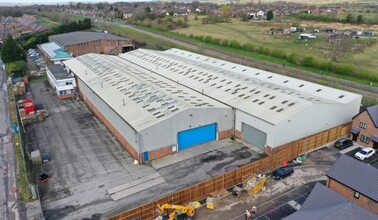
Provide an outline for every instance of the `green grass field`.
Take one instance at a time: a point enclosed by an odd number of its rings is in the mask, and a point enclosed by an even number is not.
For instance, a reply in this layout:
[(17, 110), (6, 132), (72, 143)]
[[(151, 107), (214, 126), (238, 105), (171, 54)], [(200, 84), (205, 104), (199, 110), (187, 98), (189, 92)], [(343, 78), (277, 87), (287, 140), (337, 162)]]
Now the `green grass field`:
[(39, 25), (44, 25), (48, 27), (52, 27), (60, 25), (60, 23), (56, 22), (53, 21), (45, 17), (41, 16), (36, 16), (37, 18), (37, 23), (41, 24)]
[[(339, 30), (357, 29), (358, 30), (372, 30), (378, 33), (378, 25), (358, 25), (337, 23), (333, 23), (306, 21), (299, 21), (293, 20), (277, 22), (256, 21), (250, 22), (242, 22), (237, 19), (232, 19), (230, 23), (206, 24), (202, 24), (202, 17), (200, 16), (196, 21), (193, 17), (189, 17), (189, 23), (190, 27), (175, 30), (174, 32), (188, 36), (191, 34), (198, 36), (209, 36), (221, 39), (236, 40), (242, 44), (246, 43), (250, 43), (257, 47), (262, 46), (273, 50), (278, 49), (288, 54), (293, 52), (301, 56), (312, 56), (321, 60), (326, 60), (333, 51), (333, 45), (329, 44), (325, 37), (323, 36), (324, 32), (319, 33), (316, 40), (304, 41), (298, 40), (299, 32), (286, 37), (277, 35), (267, 35), (266, 32), (269, 28), (288, 28), (296, 24), (306, 28), (306, 32), (311, 32), (315, 29), (323, 30), (327, 28), (335, 28)], [(376, 59), (370, 59), (376, 57), (378, 47), (377, 43), (372, 46), (368, 47), (361, 53), (352, 53), (346, 54), (338, 59), (341, 64), (349, 64), (364, 68), (371, 71), (377, 71), (377, 64)], [(360, 41), (359, 44), (364, 44), (368, 41)]]

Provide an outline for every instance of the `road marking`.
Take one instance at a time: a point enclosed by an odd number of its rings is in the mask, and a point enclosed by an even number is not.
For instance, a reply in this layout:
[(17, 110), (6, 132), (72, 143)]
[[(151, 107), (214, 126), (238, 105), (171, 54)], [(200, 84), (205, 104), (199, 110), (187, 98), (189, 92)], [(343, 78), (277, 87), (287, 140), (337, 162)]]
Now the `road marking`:
[(80, 156), (80, 158), (97, 157), (107, 155), (118, 154), (119, 153), (123, 153), (123, 151), (118, 151), (116, 152), (108, 153), (98, 154), (92, 155), (86, 156), (88, 155)]
[(78, 151), (79, 150), (84, 150), (82, 151), (87, 150), (93, 149), (104, 148), (108, 148), (108, 146), (97, 146), (99, 147), (94, 147), (82, 148), (73, 149)]
[(115, 187), (109, 189), (106, 191), (110, 194), (113, 194), (123, 190), (125, 190), (136, 185), (138, 185), (144, 182), (147, 182), (153, 180), (153, 179), (161, 177), (159, 173), (156, 173), (149, 175), (135, 180), (121, 185), (119, 185)]
[(293, 200), (292, 200), (287, 203), (293, 208), (298, 211), (301, 207), (301, 205), (295, 201)]

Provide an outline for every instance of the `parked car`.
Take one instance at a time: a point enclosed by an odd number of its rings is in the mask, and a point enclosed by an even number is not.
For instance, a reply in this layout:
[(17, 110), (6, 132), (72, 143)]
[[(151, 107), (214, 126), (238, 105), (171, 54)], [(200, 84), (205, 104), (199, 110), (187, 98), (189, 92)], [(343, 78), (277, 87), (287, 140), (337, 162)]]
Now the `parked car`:
[(50, 159), (47, 153), (46, 152), (41, 155), (41, 159), (42, 163), (46, 163), (50, 161)]
[(272, 178), (276, 180), (280, 180), (284, 178), (293, 174), (294, 172), (293, 168), (292, 167), (284, 166), (286, 167), (281, 167), (275, 170), (271, 176)]
[(353, 141), (349, 139), (345, 138), (342, 138), (338, 140), (335, 143), (335, 147), (339, 149), (344, 149), (348, 147), (353, 146)]
[(374, 156), (375, 150), (372, 148), (362, 148), (362, 149), (355, 153), (355, 158), (360, 160), (364, 160), (372, 156), (373, 154)]
[(44, 182), (48, 182), (49, 178), (50, 177), (46, 174), (44, 173), (39, 176), (39, 180), (44, 183)]

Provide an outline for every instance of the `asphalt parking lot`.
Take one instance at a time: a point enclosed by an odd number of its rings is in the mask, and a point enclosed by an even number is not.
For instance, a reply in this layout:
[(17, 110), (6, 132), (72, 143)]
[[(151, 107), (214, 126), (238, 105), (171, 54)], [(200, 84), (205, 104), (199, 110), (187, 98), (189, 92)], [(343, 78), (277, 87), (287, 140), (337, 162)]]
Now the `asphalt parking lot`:
[[(361, 162), (363, 162), (368, 164), (372, 164), (374, 166), (378, 168), (378, 155), (376, 152), (374, 155), (369, 158), (366, 159)], [(359, 150), (363, 148), (361, 146), (357, 147), (357, 148), (350, 151), (346, 153), (345, 154), (354, 158), (355, 153), (359, 151)]]
[[(264, 157), (265, 155), (257, 152), (240, 142), (234, 141), (229, 139), (217, 142), (212, 142), (182, 151), (158, 161), (155, 165), (134, 165), (131, 157), (110, 132), (89, 109), (84, 102), (72, 99), (61, 101), (48, 92), (48, 86), (46, 82), (30, 84), (25, 98), (32, 98), (37, 108), (46, 110), (49, 115), (44, 121), (32, 124), (26, 126), (26, 141), (29, 152), (38, 149), (49, 154), (51, 161), (41, 165), (39, 170), (36, 174), (36, 180), (40, 174), (45, 173), (51, 177), (47, 183), (39, 183), (43, 210), (46, 219), (102, 219), (135, 207), (186, 187), (200, 182)], [(113, 201), (108, 190), (124, 185), (142, 181), (145, 178), (154, 176), (160, 178), (161, 182), (155, 186), (135, 192), (117, 201)]]
[[(29, 151), (38, 149), (49, 154), (51, 161), (41, 165), (39, 173), (46, 173), (51, 177), (48, 183), (39, 183), (44, 211), (46, 219), (59, 219), (64, 218), (71, 219), (89, 217), (105, 209), (96, 207), (96, 203), (112, 201), (106, 194), (106, 188), (115, 186), (120, 183), (126, 182), (157, 172), (149, 166), (133, 166), (133, 160), (106, 128), (92, 113), (83, 102), (72, 100), (61, 101), (49, 94), (44, 83), (31, 84), (31, 95), (37, 107), (46, 109), (49, 114), (45, 121), (25, 126), (26, 134), (26, 141)], [(81, 209), (81, 214), (75, 212)], [(112, 204), (104, 205), (108, 207)]]

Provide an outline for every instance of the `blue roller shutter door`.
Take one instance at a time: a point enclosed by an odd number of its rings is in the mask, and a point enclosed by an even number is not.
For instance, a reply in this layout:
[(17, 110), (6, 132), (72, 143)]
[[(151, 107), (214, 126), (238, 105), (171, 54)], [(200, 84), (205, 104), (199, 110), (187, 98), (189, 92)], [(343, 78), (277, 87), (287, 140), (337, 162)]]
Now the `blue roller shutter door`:
[(182, 150), (186, 148), (204, 143), (211, 141), (216, 140), (216, 123), (208, 125), (207, 125), (192, 129), (179, 132), (178, 135), (178, 146), (179, 150)]

